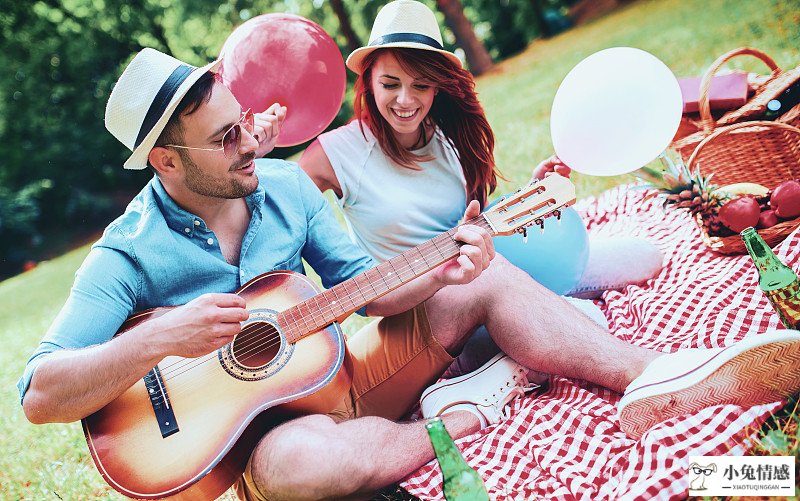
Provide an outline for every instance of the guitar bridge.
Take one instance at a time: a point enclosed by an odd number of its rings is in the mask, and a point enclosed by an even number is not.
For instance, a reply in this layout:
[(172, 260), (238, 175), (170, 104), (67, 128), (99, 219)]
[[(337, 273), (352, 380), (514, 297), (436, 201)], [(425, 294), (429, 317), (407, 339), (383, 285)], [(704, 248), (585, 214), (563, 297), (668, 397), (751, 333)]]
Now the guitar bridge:
[(147, 389), (154, 412), (163, 438), (165, 438), (179, 431), (179, 428), (165, 388), (161, 374), (157, 366), (144, 376), (144, 382)]

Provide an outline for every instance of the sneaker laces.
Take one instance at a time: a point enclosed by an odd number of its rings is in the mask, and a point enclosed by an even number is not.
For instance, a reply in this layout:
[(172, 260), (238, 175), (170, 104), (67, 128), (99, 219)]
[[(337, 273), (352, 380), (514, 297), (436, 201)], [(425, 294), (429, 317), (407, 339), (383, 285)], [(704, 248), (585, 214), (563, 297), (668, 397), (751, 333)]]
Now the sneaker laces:
[[(476, 405), (479, 411), (483, 408), (488, 410), (494, 407), (496, 412), (505, 419), (509, 419), (509, 408), (508, 404), (512, 401), (523, 396), (529, 392), (540, 388), (540, 385), (528, 381), (526, 375), (526, 369), (520, 366), (515, 370), (511, 379), (507, 380), (488, 396), (484, 398), (484, 402)], [(495, 421), (490, 416), (486, 416), (489, 421)]]

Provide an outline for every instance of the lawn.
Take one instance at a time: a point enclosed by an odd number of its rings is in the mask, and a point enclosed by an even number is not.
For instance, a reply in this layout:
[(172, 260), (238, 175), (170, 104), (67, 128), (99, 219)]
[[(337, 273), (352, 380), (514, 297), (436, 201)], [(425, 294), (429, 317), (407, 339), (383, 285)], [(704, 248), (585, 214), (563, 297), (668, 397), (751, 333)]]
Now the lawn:
[[(767, 52), (784, 68), (800, 63), (800, 2), (763, 0), (640, 0), (591, 23), (572, 30), (550, 40), (536, 41), (523, 53), (499, 64), (497, 70), (479, 79), (478, 89), (497, 137), (496, 153), (499, 166), (508, 180), (502, 183), (499, 192), (508, 191), (524, 182), (537, 162), (552, 153), (549, 136), (548, 119), (550, 105), (560, 81), (577, 62), (597, 50), (622, 45), (642, 48), (658, 56), (679, 76), (699, 76), (719, 54), (740, 46), (751, 46)], [(81, 247), (24, 274), (0, 283), (0, 337), (4, 344), (0, 359), (0, 499), (121, 499), (103, 481), (92, 465), (79, 424), (35, 426), (28, 424), (21, 411), (15, 384), (27, 359), (67, 296), (74, 272), (88, 251), (88, 247)], [(574, 175), (580, 197), (592, 195), (629, 179), (625, 177), (602, 178)], [(744, 58), (736, 67), (763, 72), (763, 64)], [(792, 436), (796, 436), (796, 427), (790, 418), (781, 422)]]

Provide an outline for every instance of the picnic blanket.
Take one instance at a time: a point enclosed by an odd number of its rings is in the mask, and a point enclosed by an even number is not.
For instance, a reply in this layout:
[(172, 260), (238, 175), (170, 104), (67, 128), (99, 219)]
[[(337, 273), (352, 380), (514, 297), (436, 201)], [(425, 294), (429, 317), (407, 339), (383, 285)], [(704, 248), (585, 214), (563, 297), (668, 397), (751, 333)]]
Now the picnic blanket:
[[(684, 499), (688, 494), (688, 455), (743, 454), (749, 447), (749, 440), (780, 403), (748, 408), (731, 405), (720, 405), (661, 423), (638, 440), (628, 439), (618, 426), (616, 405), (621, 395), (590, 383), (554, 376), (546, 393), (515, 400), (510, 406), (510, 419), (456, 441), (468, 462), (483, 477), (492, 500), (570, 499), (591, 500), (641, 499)], [(728, 257), (713, 253), (701, 243), (699, 231), (686, 212), (663, 209), (657, 200), (643, 201), (645, 191), (621, 186), (578, 205), (590, 233), (605, 236), (622, 234), (646, 237), (663, 251), (666, 259), (660, 275), (644, 284), (604, 293), (600, 304), (609, 322), (612, 334), (628, 342), (668, 353), (686, 348), (727, 346), (748, 335), (779, 327), (779, 320), (758, 286), (755, 269), (748, 255)], [(442, 500), (441, 474), (435, 459), (410, 475), (399, 485), (421, 499)], [(790, 266), (795, 266), (800, 255), (800, 232), (796, 231), (776, 248), (777, 255)]]

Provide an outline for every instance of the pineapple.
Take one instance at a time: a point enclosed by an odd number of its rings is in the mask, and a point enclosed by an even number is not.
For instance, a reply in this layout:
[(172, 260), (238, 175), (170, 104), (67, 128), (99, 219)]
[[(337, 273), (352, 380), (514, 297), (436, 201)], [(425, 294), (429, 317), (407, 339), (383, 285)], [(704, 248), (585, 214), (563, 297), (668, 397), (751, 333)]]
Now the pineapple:
[(661, 160), (666, 170), (660, 170), (645, 166), (633, 174), (647, 183), (647, 186), (659, 190), (646, 198), (658, 197), (662, 199), (664, 208), (671, 207), (686, 210), (695, 218), (699, 214), (709, 235), (724, 235), (731, 232), (721, 224), (718, 217), (720, 207), (731, 198), (728, 194), (718, 191), (716, 185), (710, 183), (711, 175), (704, 177), (697, 168), (693, 173), (681, 160), (677, 165), (669, 158), (665, 156)]

